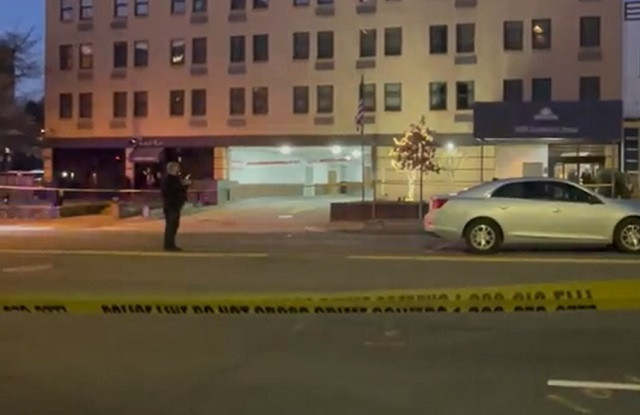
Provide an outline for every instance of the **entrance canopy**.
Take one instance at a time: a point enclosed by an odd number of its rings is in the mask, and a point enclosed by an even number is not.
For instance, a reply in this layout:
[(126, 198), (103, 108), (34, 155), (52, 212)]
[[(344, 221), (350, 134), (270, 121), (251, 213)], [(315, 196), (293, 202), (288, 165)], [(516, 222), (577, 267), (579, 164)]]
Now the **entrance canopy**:
[(164, 149), (160, 147), (136, 147), (131, 153), (129, 158), (131, 162), (136, 163), (156, 163), (160, 162), (160, 158), (161, 154)]
[(501, 141), (515, 141), (537, 139), (578, 139), (595, 143), (610, 143), (614, 141), (619, 141), (622, 137), (622, 124), (623, 114), (621, 101), (583, 101), (581, 102), (479, 102), (474, 104), (474, 136), (481, 139)]

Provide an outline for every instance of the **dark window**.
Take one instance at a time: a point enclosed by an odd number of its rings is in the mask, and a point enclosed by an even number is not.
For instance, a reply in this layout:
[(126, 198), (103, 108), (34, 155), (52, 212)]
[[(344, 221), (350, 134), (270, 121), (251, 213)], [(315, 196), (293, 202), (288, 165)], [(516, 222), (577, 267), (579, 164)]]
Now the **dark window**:
[(89, 20), (93, 19), (93, 0), (80, 0), (80, 19), (83, 20)]
[(456, 82), (456, 108), (459, 110), (466, 110), (471, 109), (473, 105), (475, 100), (474, 85), (474, 81), (468, 81), (464, 82)]
[(506, 184), (502, 186), (495, 190), (491, 196), (493, 198), (507, 198), (524, 199), (525, 195), (524, 182), (519, 182), (517, 183), (512, 183)]
[(267, 34), (262, 34), (258, 35), (253, 35), (253, 62), (265, 62), (269, 60), (269, 43)]
[(134, 67), (144, 67), (148, 66), (149, 52), (149, 45), (147, 41), (136, 41), (134, 44)]
[(305, 114), (309, 113), (309, 87), (305, 86), (295, 86), (293, 89), (293, 114)]
[(114, 43), (113, 50), (113, 68), (126, 68), (128, 63), (128, 46), (127, 42), (123, 41), (119, 41)]
[(523, 21), (504, 21), (504, 49), (511, 51), (519, 51), (523, 50)]
[(294, 7), (295, 6), (308, 6), (310, 2), (309, 0), (293, 0)]
[(149, 12), (149, 0), (135, 0), (135, 15), (140, 17), (144, 16), (148, 16)]
[(127, 118), (127, 92), (113, 92), (113, 118)]
[(545, 201), (552, 201), (582, 203), (589, 203), (596, 200), (592, 195), (575, 186), (566, 183), (546, 181), (526, 181), (514, 183), (506, 184), (496, 190), (491, 197), (512, 198)]
[(456, 53), (471, 53), (475, 52), (475, 23), (456, 24)]
[(231, 63), (236, 63), (245, 62), (245, 36), (232, 36), (230, 39), (230, 59)]
[(130, 0), (114, 0), (114, 17), (127, 17), (128, 13), (128, 1)]
[(79, 46), (80, 60), (80, 69), (93, 69), (93, 44), (82, 44)]
[(193, 0), (193, 4), (192, 9), (193, 13), (202, 13), (207, 12), (208, 6), (208, 1), (206, 0)]
[(195, 117), (201, 117), (207, 115), (207, 96), (206, 89), (195, 89), (191, 91), (191, 115)]
[(532, 80), (532, 102), (550, 102), (552, 99), (552, 82), (551, 78), (537, 78)]
[(253, 114), (260, 115), (264, 115), (268, 114), (269, 107), (268, 102), (268, 87), (256, 87), (252, 89), (252, 94)]
[(331, 31), (324, 31), (322, 32), (318, 32), (317, 37), (317, 59), (333, 59), (334, 55), (334, 33)]
[(447, 82), (432, 82), (429, 86), (429, 92), (430, 110), (447, 110)]
[(395, 28), (385, 28), (385, 56), (398, 56), (402, 54), (402, 28), (399, 27)]
[(69, 70), (73, 69), (73, 45), (60, 45), (59, 48), (59, 70)]
[(208, 57), (207, 48), (207, 40), (206, 36), (201, 38), (196, 38), (192, 39), (192, 64), (197, 65), (203, 65), (207, 63), (207, 55)]
[(231, 10), (245, 10), (246, 8), (246, 0), (231, 0)]
[(377, 33), (375, 29), (370, 29), (366, 30), (360, 30), (360, 58), (372, 57), (376, 57), (376, 51)]
[(537, 19), (532, 21), (532, 49), (550, 49), (552, 40), (551, 35), (551, 19)]
[(365, 84), (363, 89), (364, 101), (364, 112), (376, 112), (376, 84)]
[(554, 201), (578, 203), (590, 203), (596, 199), (590, 194), (582, 190), (575, 186), (566, 183), (552, 182), (543, 182), (545, 189), (546, 187), (546, 192), (550, 199)]
[(170, 116), (184, 116), (185, 112), (185, 90), (171, 90), (170, 93)]
[(72, 21), (74, 18), (74, 8), (73, 3), (74, 5), (74, 0), (60, 0), (60, 6), (59, 15), (60, 21)]
[(297, 32), (293, 34), (293, 59), (300, 60), (305, 60), (309, 58), (309, 52), (310, 36), (308, 32)]
[(587, 17), (580, 17), (580, 47), (599, 47), (601, 39), (601, 18), (598, 16), (591, 16)]
[(580, 89), (579, 93), (581, 101), (596, 100), (600, 100), (600, 77), (595, 76), (593, 77), (580, 77)]
[(59, 119), (69, 119), (73, 117), (73, 95), (69, 93), (64, 93), (59, 95)]
[(333, 113), (334, 91), (333, 86), (329, 85), (321, 85), (317, 87), (317, 113), (322, 114)]
[(245, 88), (237, 88), (230, 88), (230, 94), (229, 98), (230, 100), (230, 104), (229, 111), (230, 115), (245, 115)]
[(334, 4), (334, 0), (317, 0), (317, 4), (320, 5), (332, 5)]
[(445, 25), (435, 25), (430, 27), (429, 34), (430, 32), (430, 54), (446, 54), (448, 51), (448, 27)]
[(269, 3), (268, 0), (253, 0), (253, 8), (256, 9), (264, 9), (268, 8)]
[(186, 0), (171, 0), (171, 14), (176, 15), (185, 14), (186, 12)]
[(134, 94), (134, 117), (139, 118), (143, 118), (148, 116), (148, 93), (145, 91), (135, 91)]
[(79, 118), (84, 119), (91, 119), (93, 116), (93, 93), (79, 93)]
[(519, 79), (508, 79), (503, 81), (503, 101), (508, 102), (522, 102), (524, 98), (523, 97), (523, 80)]
[(384, 95), (385, 103), (385, 111), (391, 111), (395, 112), (397, 111), (401, 111), (402, 107), (402, 83), (386, 83), (384, 86), (385, 97)]
[(186, 43), (184, 39), (172, 39), (170, 46), (170, 61), (171, 65), (182, 65), (185, 63), (186, 47)]

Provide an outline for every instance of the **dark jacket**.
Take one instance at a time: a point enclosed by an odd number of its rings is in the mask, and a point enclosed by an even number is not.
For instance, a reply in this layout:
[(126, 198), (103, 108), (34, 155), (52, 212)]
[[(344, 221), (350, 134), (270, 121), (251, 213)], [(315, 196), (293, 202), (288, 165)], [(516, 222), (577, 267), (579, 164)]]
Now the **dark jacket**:
[(180, 176), (168, 175), (164, 179), (162, 185), (162, 191), (163, 205), (165, 209), (181, 209), (186, 201), (187, 195), (187, 187), (182, 184)]

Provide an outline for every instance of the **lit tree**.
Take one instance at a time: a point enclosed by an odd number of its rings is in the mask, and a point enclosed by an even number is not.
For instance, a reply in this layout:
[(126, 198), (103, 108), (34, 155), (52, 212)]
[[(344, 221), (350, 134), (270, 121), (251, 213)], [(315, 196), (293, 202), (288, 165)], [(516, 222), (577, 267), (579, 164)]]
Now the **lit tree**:
[(424, 115), (417, 124), (411, 124), (409, 128), (400, 139), (394, 137), (394, 145), (390, 153), (392, 166), (398, 171), (402, 171), (406, 173), (407, 177), (408, 187), (407, 200), (414, 201), (416, 175), (418, 175), (420, 184), (420, 200), (423, 200), (422, 186), (424, 174), (431, 172), (439, 174), (441, 170), (440, 166), (436, 162), (436, 151), (437, 147), (434, 141), (431, 130), (427, 127)]

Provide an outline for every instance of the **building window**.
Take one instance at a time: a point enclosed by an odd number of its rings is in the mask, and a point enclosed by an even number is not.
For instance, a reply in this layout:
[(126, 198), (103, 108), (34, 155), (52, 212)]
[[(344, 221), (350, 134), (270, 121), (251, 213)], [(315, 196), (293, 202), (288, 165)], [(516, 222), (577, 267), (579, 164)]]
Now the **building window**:
[(170, 116), (176, 117), (180, 117), (184, 116), (185, 112), (185, 90), (171, 90), (170, 93), (170, 109), (169, 107)]
[(308, 32), (297, 32), (293, 34), (293, 59), (298, 60), (305, 60), (309, 59), (310, 51), (310, 36)]
[(92, 20), (93, 18), (93, 0), (80, 0), (80, 19), (83, 20)]
[(376, 83), (370, 84), (365, 84), (363, 90), (364, 112), (376, 112)]
[(475, 23), (456, 24), (456, 53), (475, 53)]
[(67, 22), (73, 20), (74, 16), (74, 9), (73, 5), (75, 0), (60, 0), (60, 6), (59, 15), (60, 21)]
[(134, 44), (134, 67), (147, 67), (149, 59), (149, 43), (146, 41), (136, 41)]
[(430, 54), (444, 54), (448, 53), (448, 27), (445, 25), (435, 25), (430, 27), (429, 31), (430, 37)]
[(196, 117), (201, 117), (206, 116), (207, 112), (207, 96), (206, 89), (195, 89), (191, 91), (191, 116)]
[(237, 10), (245, 10), (246, 8), (246, 0), (231, 0), (231, 9), (232, 11)]
[(309, 87), (305, 86), (294, 86), (293, 91), (293, 114), (309, 114)]
[(79, 93), (79, 119), (91, 119), (93, 116), (93, 93)]
[(172, 39), (170, 48), (171, 58), (171, 65), (182, 65), (185, 63), (186, 47), (186, 43), (184, 39)]
[(508, 79), (503, 81), (503, 102), (522, 102), (524, 98), (523, 95), (523, 81), (520, 79)]
[(207, 0), (193, 0), (192, 12), (195, 13), (206, 13), (208, 9), (208, 4)]
[(519, 51), (523, 50), (523, 21), (505, 21), (503, 31), (504, 50), (513, 51)]
[(231, 63), (238, 63), (245, 62), (245, 36), (232, 36), (230, 39), (230, 59)]
[(267, 9), (269, 4), (268, 0), (253, 0), (253, 9)]
[(197, 65), (205, 65), (208, 59), (207, 46), (207, 40), (206, 36), (201, 38), (196, 38), (192, 39), (192, 64)]
[(317, 59), (334, 59), (334, 33), (331, 31), (323, 31), (317, 33)]
[(60, 45), (59, 48), (59, 69), (64, 71), (73, 69), (73, 45)]
[(71, 119), (73, 116), (73, 95), (68, 93), (64, 93), (59, 95), (59, 119)]
[(475, 99), (474, 94), (474, 81), (467, 81), (463, 82), (456, 82), (456, 110), (468, 110), (472, 108)]
[(128, 15), (128, 1), (130, 0), (114, 0), (114, 17), (118, 18), (127, 17)]
[(401, 83), (386, 83), (384, 86), (385, 111), (401, 111), (402, 107), (402, 87)]
[(600, 77), (594, 76), (592, 77), (581, 77), (580, 80), (580, 92), (579, 90), (580, 100), (583, 101), (600, 100)]
[(268, 61), (269, 57), (269, 49), (268, 34), (262, 34), (258, 35), (253, 35), (253, 62), (264, 62)]
[(186, 0), (171, 0), (171, 14), (174, 15), (181, 15), (186, 13)]
[(334, 0), (317, 0), (317, 4), (320, 6), (325, 5), (332, 5), (334, 4)]
[(134, 10), (135, 15), (141, 17), (148, 16), (149, 12), (149, 0), (135, 0), (135, 12)]
[(334, 92), (334, 87), (331, 85), (321, 85), (317, 87), (317, 114), (326, 114), (333, 113)]
[(601, 18), (598, 16), (591, 16), (587, 17), (580, 17), (580, 47), (600, 47), (601, 33)]
[(148, 116), (148, 93), (145, 91), (135, 91), (134, 94), (134, 117), (139, 118), (144, 118)]
[(308, 6), (310, 2), (309, 0), (293, 0), (293, 2), (294, 6), (298, 7), (299, 6)]
[(447, 82), (431, 82), (429, 86), (429, 105), (431, 111), (447, 110)]
[(113, 118), (116, 119), (127, 118), (127, 92), (113, 92)]
[(400, 56), (402, 53), (402, 28), (399, 27), (395, 28), (385, 28), (385, 56)]
[(229, 111), (230, 115), (245, 115), (245, 88), (230, 88), (230, 104)]
[(551, 49), (551, 19), (537, 19), (532, 21), (532, 49)]
[(80, 69), (93, 69), (93, 44), (81, 44), (79, 48), (80, 58), (80, 64), (79, 62)]
[(552, 80), (549, 78), (538, 78), (532, 80), (532, 102), (550, 102), (552, 99)]
[(115, 68), (126, 68), (128, 63), (128, 46), (126, 41), (119, 41), (114, 43), (113, 50), (114, 55), (113, 66)]
[(369, 29), (365, 30), (360, 30), (360, 58), (366, 58), (375, 57), (376, 55), (377, 31), (374, 29)]
[(253, 114), (258, 115), (264, 115), (268, 114), (268, 87), (256, 87), (252, 89), (252, 94)]

